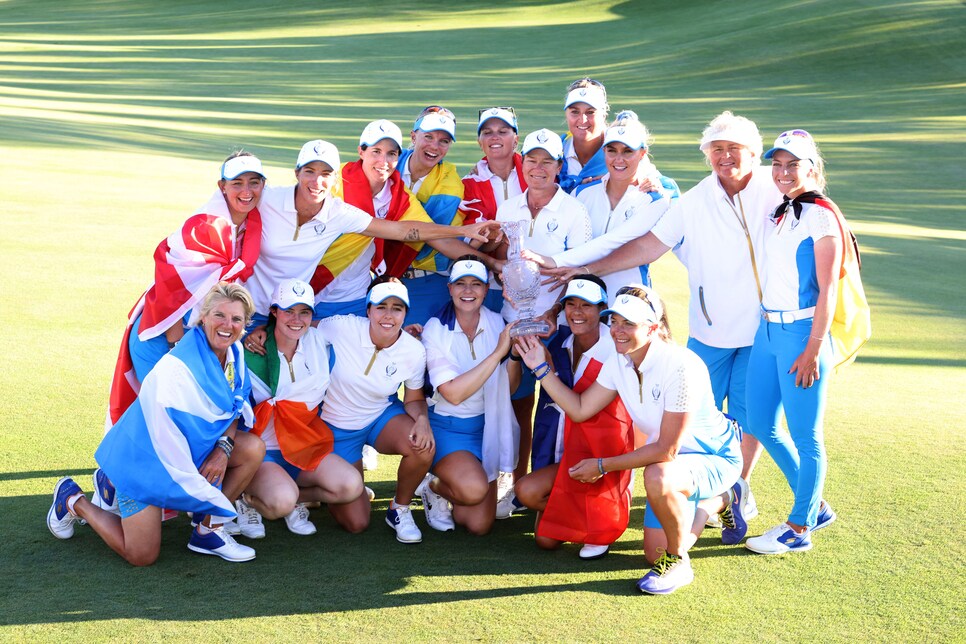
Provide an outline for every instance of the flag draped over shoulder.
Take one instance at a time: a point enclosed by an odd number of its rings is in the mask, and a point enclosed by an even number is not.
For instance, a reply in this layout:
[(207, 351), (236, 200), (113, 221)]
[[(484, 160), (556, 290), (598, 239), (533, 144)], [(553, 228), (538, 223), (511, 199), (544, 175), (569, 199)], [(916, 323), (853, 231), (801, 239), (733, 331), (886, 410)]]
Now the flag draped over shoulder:
[[(607, 457), (625, 453), (635, 449), (631, 417), (618, 396), (611, 403), (591, 419), (581, 423), (565, 420), (564, 450), (548, 502), (537, 528), (537, 535), (567, 542), (603, 545), (611, 544), (622, 535), (628, 525), (631, 496), (630, 485), (633, 470), (612, 471), (592, 484), (577, 482), (569, 476), (569, 469), (585, 458)], [(602, 363), (592, 358), (574, 388), (575, 392), (582, 393), (598, 378)]]
[(137, 396), (140, 387), (129, 351), (129, 342), (135, 320), (142, 316), (138, 337), (143, 341), (158, 337), (184, 317), (218, 281), (244, 280), (251, 276), (260, 251), (262, 220), (257, 208), (248, 213), (239, 251), (230, 212), (221, 193), (217, 192), (202, 209), (202, 213), (190, 217), (179, 230), (161, 242), (154, 253), (155, 267), (155, 282), (141, 297), (130, 312), (120, 349), (111, 388), (107, 428), (116, 422)]
[[(604, 158), (604, 151), (602, 146), (581, 169), (579, 173), (575, 175), (567, 174), (567, 168), (568, 164), (566, 158), (564, 159), (560, 174), (558, 176), (558, 184), (569, 194), (573, 194), (578, 186), (583, 185), (588, 187), (599, 182), (599, 179), (595, 181), (584, 184), (584, 180), (593, 177), (601, 177), (608, 172)], [(564, 144), (564, 149), (567, 150), (567, 140), (573, 136), (569, 133), (561, 137)]]
[[(463, 224), (473, 224), (478, 222), (495, 220), (498, 207), (492, 184), (490, 180), (494, 175), (490, 170), (487, 159), (485, 156), (475, 167), (472, 173), (462, 179), (464, 193), (460, 208), (464, 218)], [(522, 171), (522, 156), (516, 152), (512, 158), (522, 192), (527, 189), (527, 184)]]
[(230, 348), (235, 363), (233, 384), (229, 385), (223, 369), (200, 327), (192, 327), (176, 347), (162, 358), (145, 379), (138, 397), (103, 439), (95, 454), (96, 461), (121, 493), (139, 502), (170, 509), (226, 517), (235, 517), (234, 505), (197, 471), (215, 446), (216, 441), (241, 414), (249, 425), (255, 420), (248, 401), (251, 383), (244, 361), (244, 355), (238, 343)]
[(283, 456), (288, 463), (307, 471), (315, 470), (325, 456), (333, 451), (334, 436), (324, 421), (317, 415), (324, 390), (319, 387), (304, 389), (290, 398), (279, 400), (276, 396), (281, 365), (275, 338), (275, 318), (271, 317), (266, 331), (265, 355), (245, 353), (253, 383), (253, 400), (262, 400), (254, 407), (255, 423), (251, 433), (261, 436), (274, 418), (274, 432)]
[[(464, 193), (463, 183), (454, 164), (442, 161), (437, 163), (423, 180), (416, 194), (417, 198), (433, 222), (439, 225), (450, 226), (461, 226), (463, 222), (463, 214), (459, 209)], [(425, 245), (419, 252), (413, 263), (413, 268), (435, 272), (448, 269), (450, 262), (449, 258), (438, 254), (431, 246)], [(399, 167), (404, 167), (412, 151), (404, 149), (399, 159)]]
[[(371, 243), (375, 243), (376, 251), (373, 261), (374, 270), (385, 260), (386, 273), (399, 278), (408, 267), (422, 246), (422, 242), (409, 243), (371, 238), (361, 234), (342, 234), (329, 248), (309, 282), (317, 294), (343, 271), (350, 266)], [(341, 180), (331, 194), (375, 217), (371, 188), (359, 160), (342, 165)], [(431, 221), (420, 203), (405, 186), (398, 171), (394, 171), (389, 180), (391, 184), (391, 199), (389, 209), (383, 218), (392, 221)]]

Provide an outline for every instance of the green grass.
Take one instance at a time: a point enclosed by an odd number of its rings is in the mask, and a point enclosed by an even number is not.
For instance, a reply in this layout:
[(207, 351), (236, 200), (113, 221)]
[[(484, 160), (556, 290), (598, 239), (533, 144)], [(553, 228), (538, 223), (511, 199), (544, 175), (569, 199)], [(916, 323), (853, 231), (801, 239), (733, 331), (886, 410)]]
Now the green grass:
[[(966, 331), (964, 194), (966, 126), (966, 22), (962, 2), (750, 1), (746, 2), (398, 3), (376, 9), (361, 3), (235, 3), (95, 1), (59, 3), (0, 0), (0, 146), (3, 215), (0, 239), (0, 400), (0, 496), (5, 544), (0, 561), (0, 638), (14, 640), (302, 639), (775, 641), (784, 639), (964, 641), (964, 578)], [(875, 337), (856, 363), (837, 376), (826, 421), (830, 463), (826, 494), (841, 516), (806, 555), (773, 559), (718, 545), (711, 533), (693, 551), (697, 582), (669, 598), (641, 598), (630, 584), (642, 571), (639, 498), (628, 531), (609, 557), (594, 563), (579, 562), (574, 545), (552, 554), (535, 550), (530, 515), (499, 523), (489, 538), (429, 532), (419, 547), (397, 545), (378, 517), (363, 536), (344, 535), (322, 511), (314, 514), (321, 534), (302, 540), (273, 522), (254, 562), (237, 567), (187, 552), (185, 519), (165, 527), (161, 561), (149, 570), (131, 569), (82, 527), (71, 542), (56, 542), (42, 526), (52, 482), (69, 472), (87, 489), (125, 313), (149, 280), (154, 246), (208, 197), (222, 157), (241, 144), (269, 162), (272, 182), (286, 183), (299, 144), (312, 137), (331, 139), (349, 159), (363, 124), (377, 117), (408, 124), (423, 105), (438, 101), (456, 110), (460, 138), (449, 157), (465, 168), (478, 157), (471, 125), (480, 106), (514, 104), (524, 130), (564, 127), (560, 106), (565, 84), (586, 73), (605, 81), (613, 109), (634, 108), (655, 134), (652, 154), (660, 168), (688, 188), (707, 173), (695, 145), (702, 126), (724, 108), (756, 119), (767, 141), (785, 127), (805, 127), (816, 135), (828, 160), (832, 195), (853, 223), (864, 249), (864, 279), (874, 312)], [(781, 520), (792, 499), (780, 474), (766, 457), (753, 481), (763, 515), (751, 525), (758, 532)], [(677, 337), (686, 337), (684, 274), (676, 260), (667, 257), (655, 265), (655, 282), (669, 302)], [(374, 477), (380, 512), (392, 491), (393, 460), (384, 457)]]

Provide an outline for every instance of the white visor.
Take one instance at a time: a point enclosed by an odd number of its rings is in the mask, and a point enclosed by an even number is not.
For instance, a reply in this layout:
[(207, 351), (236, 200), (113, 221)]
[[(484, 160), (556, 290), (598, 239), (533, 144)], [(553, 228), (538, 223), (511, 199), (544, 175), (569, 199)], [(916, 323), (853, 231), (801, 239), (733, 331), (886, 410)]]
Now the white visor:
[(488, 273), (486, 267), (482, 262), (474, 260), (464, 260), (453, 263), (450, 269), (449, 283), (453, 283), (463, 277), (469, 276), (473, 277), (486, 284), (488, 281)]
[(260, 160), (256, 156), (244, 155), (232, 158), (228, 160), (222, 165), (221, 174), (223, 180), (232, 180), (245, 173), (250, 172), (254, 172), (263, 178), (265, 177)]
[(565, 109), (576, 103), (581, 102), (585, 103), (598, 110), (606, 110), (607, 106), (606, 95), (602, 89), (593, 85), (577, 88), (569, 92), (565, 101)]
[(634, 324), (657, 324), (662, 316), (660, 304), (655, 294), (648, 289), (644, 290), (650, 294), (647, 300), (628, 294), (618, 295), (609, 309), (603, 311), (602, 315), (618, 314)]
[(367, 304), (377, 305), (391, 297), (395, 297), (399, 299), (409, 308), (409, 303), (408, 290), (404, 285), (398, 282), (385, 282), (376, 285), (370, 290), (367, 299)]
[(572, 297), (576, 297), (593, 304), (599, 304), (607, 302), (606, 292), (597, 284), (589, 280), (578, 279), (574, 279), (569, 282), (562, 301)]
[(433, 112), (425, 115), (420, 118), (415, 122), (413, 130), (426, 132), (441, 131), (446, 132), (455, 143), (456, 139), (455, 135), (456, 123), (454, 119), (444, 114), (437, 112)]

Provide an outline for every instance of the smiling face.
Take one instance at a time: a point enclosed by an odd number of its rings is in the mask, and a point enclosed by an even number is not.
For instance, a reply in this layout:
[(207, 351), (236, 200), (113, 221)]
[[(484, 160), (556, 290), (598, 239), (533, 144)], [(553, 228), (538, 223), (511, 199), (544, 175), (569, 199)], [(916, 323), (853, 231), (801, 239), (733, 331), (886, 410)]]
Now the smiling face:
[(642, 148), (636, 150), (617, 140), (604, 145), (605, 161), (610, 175), (613, 179), (624, 180), (629, 180), (635, 177), (641, 161), (646, 155), (646, 149)]
[(488, 288), (487, 284), (472, 276), (465, 276), (448, 285), (449, 291), (454, 307), (458, 311), (470, 313), (479, 311), (483, 304)]
[(566, 108), (565, 112), (569, 131), (577, 141), (586, 141), (593, 140), (603, 135), (606, 129), (606, 113), (593, 107), (587, 103), (577, 102)]
[(222, 302), (212, 308), (200, 321), (205, 334), (212, 349), (220, 359), (224, 359), (227, 351), (241, 336), (245, 328), (245, 309), (242, 303), (238, 301), (232, 300)]
[(410, 133), (413, 144), (413, 153), (410, 159), (410, 164), (416, 163), (423, 168), (431, 168), (444, 159), (453, 142), (449, 134), (441, 130), (428, 132), (415, 130)]
[(370, 304), (367, 309), (367, 316), (370, 322), (370, 339), (377, 344), (388, 342), (390, 345), (399, 336), (405, 317), (407, 308), (404, 302), (396, 297), (390, 297), (378, 304)]
[(505, 122), (498, 118), (490, 118), (484, 122), (480, 129), (478, 139), (481, 149), (489, 161), (502, 160), (512, 157), (518, 143), (518, 134)]
[(569, 297), (563, 301), (563, 311), (569, 327), (575, 336), (580, 336), (588, 334), (593, 334), (599, 337), (599, 319), (602, 306), (588, 302), (578, 297)]
[(265, 184), (265, 178), (254, 172), (246, 172), (231, 180), (220, 180), (218, 184), (231, 214), (242, 217), (246, 215), (257, 206)]
[(813, 163), (807, 159), (799, 159), (786, 150), (776, 150), (772, 157), (772, 174), (774, 182), (780, 191), (789, 198), (793, 198), (807, 191), (815, 188), (815, 181), (813, 177)]
[(716, 140), (711, 142), (707, 152), (707, 157), (712, 169), (722, 182), (733, 182), (741, 180), (752, 172), (754, 167), (754, 154), (748, 147), (734, 142), (723, 140)]
[(561, 168), (561, 162), (554, 159), (547, 151), (540, 148), (531, 149), (523, 158), (522, 167), (529, 188), (536, 191), (545, 190), (553, 187), (555, 179)]
[(362, 168), (370, 184), (383, 184), (390, 178), (398, 163), (400, 152), (399, 148), (393, 140), (387, 138), (380, 140), (363, 150), (361, 146), (357, 149), (362, 163)]
[(611, 313), (610, 330), (611, 336), (614, 341), (616, 350), (619, 354), (628, 355), (638, 363), (636, 357), (641, 355), (649, 345), (652, 332), (658, 328), (656, 324), (647, 325), (634, 323), (616, 313)]
[(297, 183), (297, 193), (301, 201), (312, 204), (321, 204), (328, 195), (335, 182), (337, 175), (336, 171), (323, 161), (314, 161), (304, 165), (295, 172)]
[(283, 338), (297, 342), (301, 338), (305, 335), (312, 322), (313, 309), (305, 304), (298, 304), (288, 309), (282, 309), (275, 307), (276, 321), (275, 331), (276, 339)]

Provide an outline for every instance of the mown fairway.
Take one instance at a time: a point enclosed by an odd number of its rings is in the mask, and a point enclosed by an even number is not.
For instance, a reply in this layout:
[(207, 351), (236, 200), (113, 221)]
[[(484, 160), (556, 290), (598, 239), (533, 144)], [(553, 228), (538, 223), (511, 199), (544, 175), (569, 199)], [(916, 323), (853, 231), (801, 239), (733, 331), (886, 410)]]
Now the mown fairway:
[[(0, 500), (4, 542), (0, 565), (0, 638), (12, 640), (430, 640), (590, 641), (964, 640), (965, 399), (966, 395), (965, 194), (966, 16), (961, 2), (784, 1), (780, 2), (403, 2), (376, 8), (357, 2), (66, 2), (0, 0), (0, 160), (3, 214), (0, 238)], [(472, 125), (481, 106), (514, 105), (523, 129), (563, 129), (562, 100), (566, 83), (587, 74), (606, 83), (612, 109), (633, 108), (654, 133), (653, 158), (686, 189), (708, 172), (696, 145), (703, 124), (724, 108), (753, 118), (768, 142), (783, 129), (802, 126), (815, 134), (828, 160), (831, 194), (853, 223), (864, 249), (864, 282), (874, 309), (875, 337), (855, 364), (836, 377), (826, 424), (830, 464), (826, 495), (840, 515), (808, 554), (770, 559), (722, 545), (710, 530), (693, 551), (696, 582), (669, 598), (641, 597), (632, 585), (645, 567), (640, 548), (641, 498), (636, 501), (631, 526), (607, 558), (585, 564), (573, 545), (548, 555), (532, 543), (532, 514), (499, 523), (486, 539), (428, 530), (421, 546), (398, 545), (382, 522), (396, 466), (389, 457), (372, 476), (378, 498), (372, 527), (364, 536), (345, 535), (321, 510), (313, 513), (320, 534), (300, 539), (274, 521), (252, 564), (234, 565), (186, 551), (189, 528), (183, 516), (165, 527), (161, 560), (150, 569), (133, 569), (111, 553), (87, 527), (68, 542), (55, 541), (43, 524), (54, 480), (70, 473), (88, 490), (124, 317), (150, 279), (154, 246), (208, 198), (226, 153), (242, 145), (269, 163), (272, 182), (287, 183), (298, 147), (308, 138), (329, 138), (349, 160), (365, 122), (389, 117), (407, 129), (421, 106), (439, 102), (455, 110), (461, 126), (450, 159), (465, 169), (479, 157)], [(753, 480), (762, 515), (750, 525), (756, 535), (785, 518), (792, 495), (767, 456)], [(686, 338), (686, 295), (682, 267), (670, 256), (655, 264), (655, 283), (669, 301), (677, 337)]]

